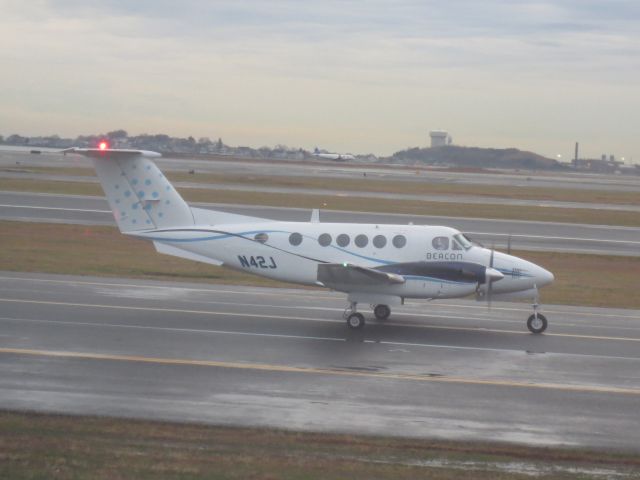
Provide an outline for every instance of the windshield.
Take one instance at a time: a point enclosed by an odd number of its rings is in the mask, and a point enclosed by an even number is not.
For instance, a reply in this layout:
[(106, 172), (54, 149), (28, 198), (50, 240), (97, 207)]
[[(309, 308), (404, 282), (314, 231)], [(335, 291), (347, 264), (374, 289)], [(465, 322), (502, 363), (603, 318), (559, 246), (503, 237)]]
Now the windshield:
[(461, 233), (457, 234), (452, 237), (465, 249), (463, 250), (468, 250), (472, 247), (472, 243), (468, 240), (466, 236)]

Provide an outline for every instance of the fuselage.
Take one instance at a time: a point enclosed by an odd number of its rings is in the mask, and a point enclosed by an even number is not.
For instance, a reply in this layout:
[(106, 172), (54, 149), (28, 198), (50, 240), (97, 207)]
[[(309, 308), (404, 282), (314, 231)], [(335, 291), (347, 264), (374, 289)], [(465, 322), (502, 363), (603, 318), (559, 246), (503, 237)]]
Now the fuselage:
[[(318, 264), (356, 264), (363, 267), (380, 269), (397, 264), (416, 263), (427, 268), (414, 268), (408, 274), (401, 272), (406, 280), (403, 284), (388, 286), (371, 286), (364, 290), (374, 293), (383, 293), (404, 298), (445, 298), (465, 296), (482, 290), (487, 285), (478, 285), (477, 281), (444, 278), (428, 274), (428, 264), (450, 262), (456, 265), (470, 264), (488, 266), (491, 260), (492, 250), (473, 244), (456, 229), (443, 226), (392, 225), (265, 221), (257, 223), (172, 228), (147, 232), (136, 232), (136, 236), (164, 243), (195, 254), (215, 259), (227, 267), (283, 281), (312, 285), (318, 285)], [(504, 276), (492, 285), (495, 294), (525, 291), (541, 287), (553, 281), (553, 275), (542, 267), (517, 257), (499, 252), (493, 252), (493, 268)]]

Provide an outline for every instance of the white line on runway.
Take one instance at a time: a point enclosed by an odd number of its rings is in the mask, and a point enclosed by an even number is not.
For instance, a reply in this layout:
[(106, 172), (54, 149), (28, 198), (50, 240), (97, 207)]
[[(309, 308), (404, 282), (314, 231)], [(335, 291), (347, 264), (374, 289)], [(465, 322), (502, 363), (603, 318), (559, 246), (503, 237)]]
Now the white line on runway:
[(29, 209), (47, 210), (64, 211), (86, 212), (89, 213), (113, 213), (109, 210), (84, 209), (74, 208), (52, 207), (36, 206), (18, 205), (0, 204), (0, 207), (10, 208)]
[[(312, 290), (279, 289), (271, 287), (262, 287), (246, 286), (245, 290), (220, 289), (220, 285), (209, 288), (199, 288), (188, 286), (173, 285), (169, 287), (165, 285), (141, 284), (122, 283), (51, 279), (27, 277), (0, 276), (0, 280), (49, 283), (71, 285), (81, 285), (115, 287), (163, 289), (178, 289), (186, 291), (246, 295), (250, 289), (251, 295), (282, 297), (289, 298), (292, 294), (299, 298), (324, 299), (329, 300), (342, 301), (338, 294), (332, 295), (320, 289)], [(586, 316), (602, 318), (612, 318), (635, 321), (640, 320), (640, 315), (617, 314), (611, 314), (596, 312), (556, 310), (552, 308), (545, 308), (545, 313), (578, 316)], [(452, 304), (437, 302), (434, 308), (445, 307), (460, 308), (477, 310), (485, 307), (474, 305)], [(524, 304), (522, 308), (493, 306), (491, 310), (510, 312), (521, 312), (530, 311)], [(425, 304), (414, 302), (408, 302), (406, 306), (418, 308)]]
[[(115, 328), (139, 330), (148, 330), (187, 333), (231, 335), (254, 337), (262, 337), (284, 339), (325, 341), (355, 343), (361, 343), (379, 345), (413, 347), (492, 352), (501, 353), (523, 353), (530, 355), (527, 350), (506, 348), (476, 347), (441, 344), (435, 344), (389, 341), (381, 341), (366, 339), (360, 342), (354, 342), (350, 338), (309, 336), (285, 334), (278, 334), (254, 332), (230, 331), (226, 330), (164, 327), (140, 325), (84, 322), (51, 320), (5, 317), (0, 317), (0, 321), (21, 322), (92, 327), (93, 328)], [(559, 352), (544, 352), (540, 353), (534, 352), (538, 355), (582, 357), (605, 359), (640, 361), (640, 357), (635, 357)]]
[[(522, 320), (516, 320), (502, 319), (488, 316), (486, 313), (480, 316), (471, 314), (463, 316), (452, 312), (440, 310), (427, 314), (417, 312), (393, 311), (393, 317), (404, 316), (402, 317), (439, 318), (475, 321), (479, 321), (520, 325), (524, 324)], [(192, 304), (236, 306), (240, 306), (297, 310), (306, 310), (332, 312), (343, 312), (345, 308), (315, 307), (303, 305), (277, 305), (248, 303), (244, 300), (242, 303), (234, 302), (191, 300), (185, 300), (177, 299), (176, 302)], [(581, 325), (576, 323), (562, 323), (561, 327), (581, 327), (585, 328), (625, 330), (632, 331), (640, 330), (640, 325), (636, 327), (627, 327), (608, 324), (585, 324)], [(358, 309), (363, 312), (371, 312), (370, 308)]]
[(632, 244), (636, 244), (640, 245), (640, 241), (626, 240), (599, 239), (579, 237), (549, 236), (523, 234), (493, 233), (489, 232), (465, 232), (466, 234), (473, 235), (481, 235), (497, 237), (497, 236), (517, 238), (533, 239), (556, 240), (582, 241), (587, 242), (615, 243)]
[[(199, 315), (226, 316), (257, 318), (269, 318), (274, 319), (333, 323), (342, 323), (341, 321), (323, 318), (297, 317), (274, 315), (200, 310), (179, 309), (152, 307), (144, 307), (117, 305), (87, 304), (81, 303), (0, 298), (0, 302), (60, 306), (122, 310), (147, 311), (169, 313), (179, 313)], [(392, 323), (393, 327), (408, 327), (447, 330), (466, 331), (526, 335), (532, 335), (528, 332), (494, 329), (479, 327), (468, 327), (416, 324), (410, 324)], [(545, 333), (545, 336), (553, 336), (582, 339), (597, 340), (605, 340), (631, 342), (640, 342), (640, 338), (603, 336), (561, 333)]]

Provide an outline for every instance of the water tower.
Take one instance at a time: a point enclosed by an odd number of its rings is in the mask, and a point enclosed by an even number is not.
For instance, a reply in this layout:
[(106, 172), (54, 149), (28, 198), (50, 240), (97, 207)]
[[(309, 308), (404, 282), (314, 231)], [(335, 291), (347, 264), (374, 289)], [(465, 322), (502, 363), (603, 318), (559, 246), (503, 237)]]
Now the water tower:
[(438, 147), (446, 146), (450, 143), (450, 139), (449, 135), (447, 131), (439, 130), (432, 130), (430, 132), (431, 144), (431, 148)]

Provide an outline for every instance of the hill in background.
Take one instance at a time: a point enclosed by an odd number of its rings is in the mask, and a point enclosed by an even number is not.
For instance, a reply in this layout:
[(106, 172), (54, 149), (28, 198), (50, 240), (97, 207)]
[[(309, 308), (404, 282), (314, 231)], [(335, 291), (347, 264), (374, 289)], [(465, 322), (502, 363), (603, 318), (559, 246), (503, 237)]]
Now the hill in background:
[(420, 163), (427, 165), (472, 168), (538, 169), (559, 169), (564, 168), (557, 161), (534, 153), (513, 148), (502, 149), (456, 146), (451, 145), (442, 147), (424, 148), (411, 148), (397, 152), (384, 160), (385, 162), (411, 164)]

